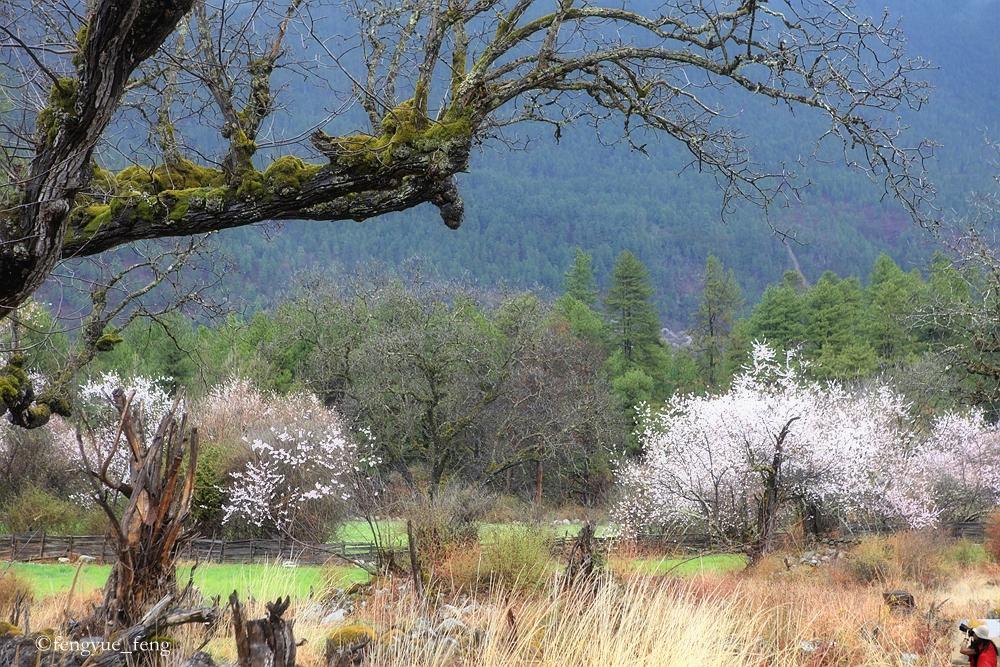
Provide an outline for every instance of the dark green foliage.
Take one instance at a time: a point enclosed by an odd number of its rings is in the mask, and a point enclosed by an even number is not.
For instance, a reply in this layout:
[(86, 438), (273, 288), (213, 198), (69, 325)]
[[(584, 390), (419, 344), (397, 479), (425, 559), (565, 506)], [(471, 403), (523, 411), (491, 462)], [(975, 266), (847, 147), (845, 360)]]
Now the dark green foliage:
[(605, 302), (611, 326), (613, 344), (622, 354), (626, 363), (631, 363), (637, 361), (647, 354), (647, 348), (660, 344), (660, 321), (652, 301), (653, 291), (650, 281), (648, 269), (630, 252), (626, 250), (621, 253), (616, 261), (612, 274), (611, 283)]
[(217, 446), (202, 447), (199, 455), (195, 478), (195, 489), (192, 504), (191, 514), (200, 531), (207, 534), (214, 534), (222, 530), (223, 507), (224, 498), (222, 489), (225, 482), (224, 467), (224, 456)]
[(573, 263), (567, 272), (564, 281), (564, 290), (567, 295), (592, 308), (596, 305), (598, 293), (597, 285), (593, 273), (592, 256), (578, 247), (575, 250)]
[(730, 339), (735, 321), (739, 310), (743, 304), (742, 292), (731, 269), (726, 270), (718, 259), (713, 255), (709, 255), (706, 263), (702, 295), (695, 318), (695, 324), (691, 331), (692, 345), (702, 377), (710, 388), (717, 387), (723, 376), (725, 356), (731, 347)]

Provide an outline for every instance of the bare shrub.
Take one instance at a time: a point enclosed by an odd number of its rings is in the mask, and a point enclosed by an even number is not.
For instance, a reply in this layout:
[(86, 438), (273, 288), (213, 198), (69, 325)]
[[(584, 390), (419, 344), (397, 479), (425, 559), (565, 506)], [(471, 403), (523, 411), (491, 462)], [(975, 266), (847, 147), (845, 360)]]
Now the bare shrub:
[(910, 531), (887, 536), (874, 536), (864, 539), (852, 552), (844, 566), (850, 579), (860, 584), (887, 583), (903, 580), (919, 584), (928, 588), (940, 586), (955, 570), (948, 557), (953, 544), (943, 536), (933, 531)]
[(453, 484), (447, 484), (432, 496), (415, 494), (402, 502), (402, 515), (411, 522), (413, 532), (423, 566), (432, 568), (435, 562), (443, 558), (454, 548), (474, 544), (478, 541), (479, 525), (493, 504), (493, 497), (473, 488), (466, 488)]
[(985, 522), (984, 530), (985, 540), (985, 548), (989, 556), (996, 562), (1000, 562), (1000, 509), (989, 514)]
[(946, 557), (950, 542), (946, 537), (938, 532), (926, 530), (924, 531), (913, 531), (895, 534), (890, 539), (894, 556), (904, 577), (929, 588), (940, 586), (954, 571)]
[(844, 566), (849, 577), (856, 582), (862, 584), (883, 583), (896, 578), (901, 574), (893, 556), (892, 544), (885, 538), (880, 536), (872, 536), (864, 539), (853, 551)]

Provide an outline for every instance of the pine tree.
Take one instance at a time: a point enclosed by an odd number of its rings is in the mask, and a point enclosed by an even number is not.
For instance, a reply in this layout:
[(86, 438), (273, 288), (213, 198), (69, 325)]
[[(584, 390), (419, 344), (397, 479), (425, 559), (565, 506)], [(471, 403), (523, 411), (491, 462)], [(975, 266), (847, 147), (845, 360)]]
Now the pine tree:
[(565, 293), (592, 308), (596, 305), (598, 293), (596, 282), (594, 278), (592, 264), (592, 256), (577, 246), (572, 265), (565, 275), (564, 282)]
[(760, 301), (754, 308), (745, 327), (746, 337), (749, 341), (757, 340), (766, 341), (775, 349), (786, 350), (799, 345), (803, 342), (805, 336), (804, 317), (804, 297), (797, 289), (787, 284), (769, 286), (763, 294)]
[(656, 310), (651, 301), (653, 290), (650, 284), (648, 269), (630, 252), (626, 250), (619, 255), (613, 268), (611, 285), (606, 300), (606, 304), (611, 321), (612, 339), (614, 343), (622, 352), (627, 362), (632, 362), (641, 356), (643, 347), (659, 345), (661, 325)]
[(924, 288), (923, 282), (918, 273), (905, 273), (888, 255), (880, 254), (873, 267), (870, 284), (867, 290), (868, 312), (866, 319), (866, 336), (870, 341), (881, 360), (889, 363), (899, 361), (916, 352), (918, 348), (910, 320), (916, 306), (921, 301)]
[(729, 347), (730, 337), (737, 312), (743, 302), (742, 293), (732, 270), (727, 271), (715, 256), (709, 255), (706, 262), (702, 295), (696, 317), (695, 325), (691, 332), (693, 348), (703, 377), (710, 387), (716, 387), (721, 379), (721, 369), (725, 354)]

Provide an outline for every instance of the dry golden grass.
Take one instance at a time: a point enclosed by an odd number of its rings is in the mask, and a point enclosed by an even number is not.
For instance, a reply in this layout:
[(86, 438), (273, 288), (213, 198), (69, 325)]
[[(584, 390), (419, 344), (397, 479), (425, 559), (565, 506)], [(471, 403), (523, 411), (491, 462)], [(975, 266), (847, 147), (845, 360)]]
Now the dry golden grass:
[[(391, 667), (557, 667), (650, 667), (760, 666), (779, 667), (833, 665), (844, 666), (951, 665), (960, 639), (954, 622), (961, 617), (983, 617), (1000, 599), (1000, 567), (985, 564), (957, 570), (943, 581), (914, 582), (898, 569), (898, 578), (868, 585), (855, 582), (839, 567), (800, 567), (790, 572), (766, 562), (752, 572), (679, 578), (633, 574), (605, 577), (597, 591), (561, 592), (554, 577), (540, 590), (489, 589), (470, 598), (460, 592), (418, 601), (408, 580), (383, 580), (344, 623), (364, 623), (375, 630), (377, 638), (368, 665)], [(315, 598), (294, 601), (289, 613), (295, 620), (295, 637), (306, 642), (299, 648), (297, 663), (303, 667), (321, 667), (326, 637), (338, 627), (318, 621)], [(219, 661), (232, 662), (236, 657), (228, 615), (210, 637), (200, 628), (188, 628), (173, 635), (177, 646), (166, 667), (176, 667), (200, 645)], [(448, 603), (468, 608), (461, 616), (463, 628), (451, 638), (413, 638), (426, 618), (438, 630)], [(32, 608), (32, 627), (58, 626), (66, 610), (66, 598), (48, 598)], [(883, 603), (882, 591), (896, 587), (908, 589), (917, 599), (918, 611), (908, 616), (892, 616)], [(264, 600), (244, 599), (249, 617), (265, 616)], [(93, 599), (72, 599), (69, 614), (84, 611)], [(276, 581), (289, 573), (274, 567)], [(939, 610), (933, 616), (927, 613), (933, 604)]]

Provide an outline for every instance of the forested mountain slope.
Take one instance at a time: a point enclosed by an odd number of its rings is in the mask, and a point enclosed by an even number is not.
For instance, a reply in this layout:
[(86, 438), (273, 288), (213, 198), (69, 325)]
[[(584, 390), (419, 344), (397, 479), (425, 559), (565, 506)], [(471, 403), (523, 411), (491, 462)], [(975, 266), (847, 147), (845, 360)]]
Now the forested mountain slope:
[[(519, 287), (558, 288), (576, 245), (592, 252), (599, 282), (605, 283), (617, 252), (630, 248), (650, 267), (664, 321), (676, 326), (689, 320), (700, 271), (710, 251), (734, 269), (751, 303), (792, 264), (791, 249), (810, 281), (826, 270), (863, 276), (879, 252), (886, 251), (904, 267), (923, 266), (934, 247), (895, 205), (880, 203), (879, 189), (835, 162), (799, 168), (795, 161), (808, 156), (820, 128), (807, 116), (793, 117), (782, 108), (756, 103), (731, 120), (753, 139), (760, 157), (784, 162), (810, 184), (799, 201), (772, 210), (768, 219), (757, 209), (737, 210), (724, 222), (720, 217), (721, 195), (711, 174), (699, 173), (696, 165), (680, 173), (686, 159), (680, 146), (667, 142), (648, 145), (648, 155), (602, 145), (585, 125), (564, 133), (560, 143), (553, 140), (550, 129), (522, 127), (508, 137), (526, 143), (525, 150), (512, 150), (501, 144), (489, 145), (473, 157), (471, 172), (459, 183), (467, 205), (466, 223), (456, 232), (443, 227), (435, 210), (427, 207), (356, 225), (348, 223), (285, 223), (276, 234), (253, 228), (222, 233), (219, 243), (238, 269), (223, 287), (254, 306), (267, 303), (288, 285), (296, 272), (310, 269), (339, 270), (374, 261), (391, 266), (417, 256), (446, 277), (466, 276), (486, 286), (499, 282)], [(929, 106), (911, 118), (915, 136), (927, 136), (942, 143), (934, 169), (944, 205), (960, 208), (964, 193), (986, 181), (984, 135), (996, 136), (1000, 49), (994, 36), (1000, 28), (1000, 3), (995, 0), (888, 0), (889, 12), (902, 17), (914, 53), (925, 56), (941, 68), (927, 76), (935, 86)], [(311, 115), (310, 89), (289, 85), (290, 126), (296, 125), (295, 110)], [(644, 0), (625, 4), (654, 13), (656, 3)], [(786, 244), (774, 228), (793, 237)]]

